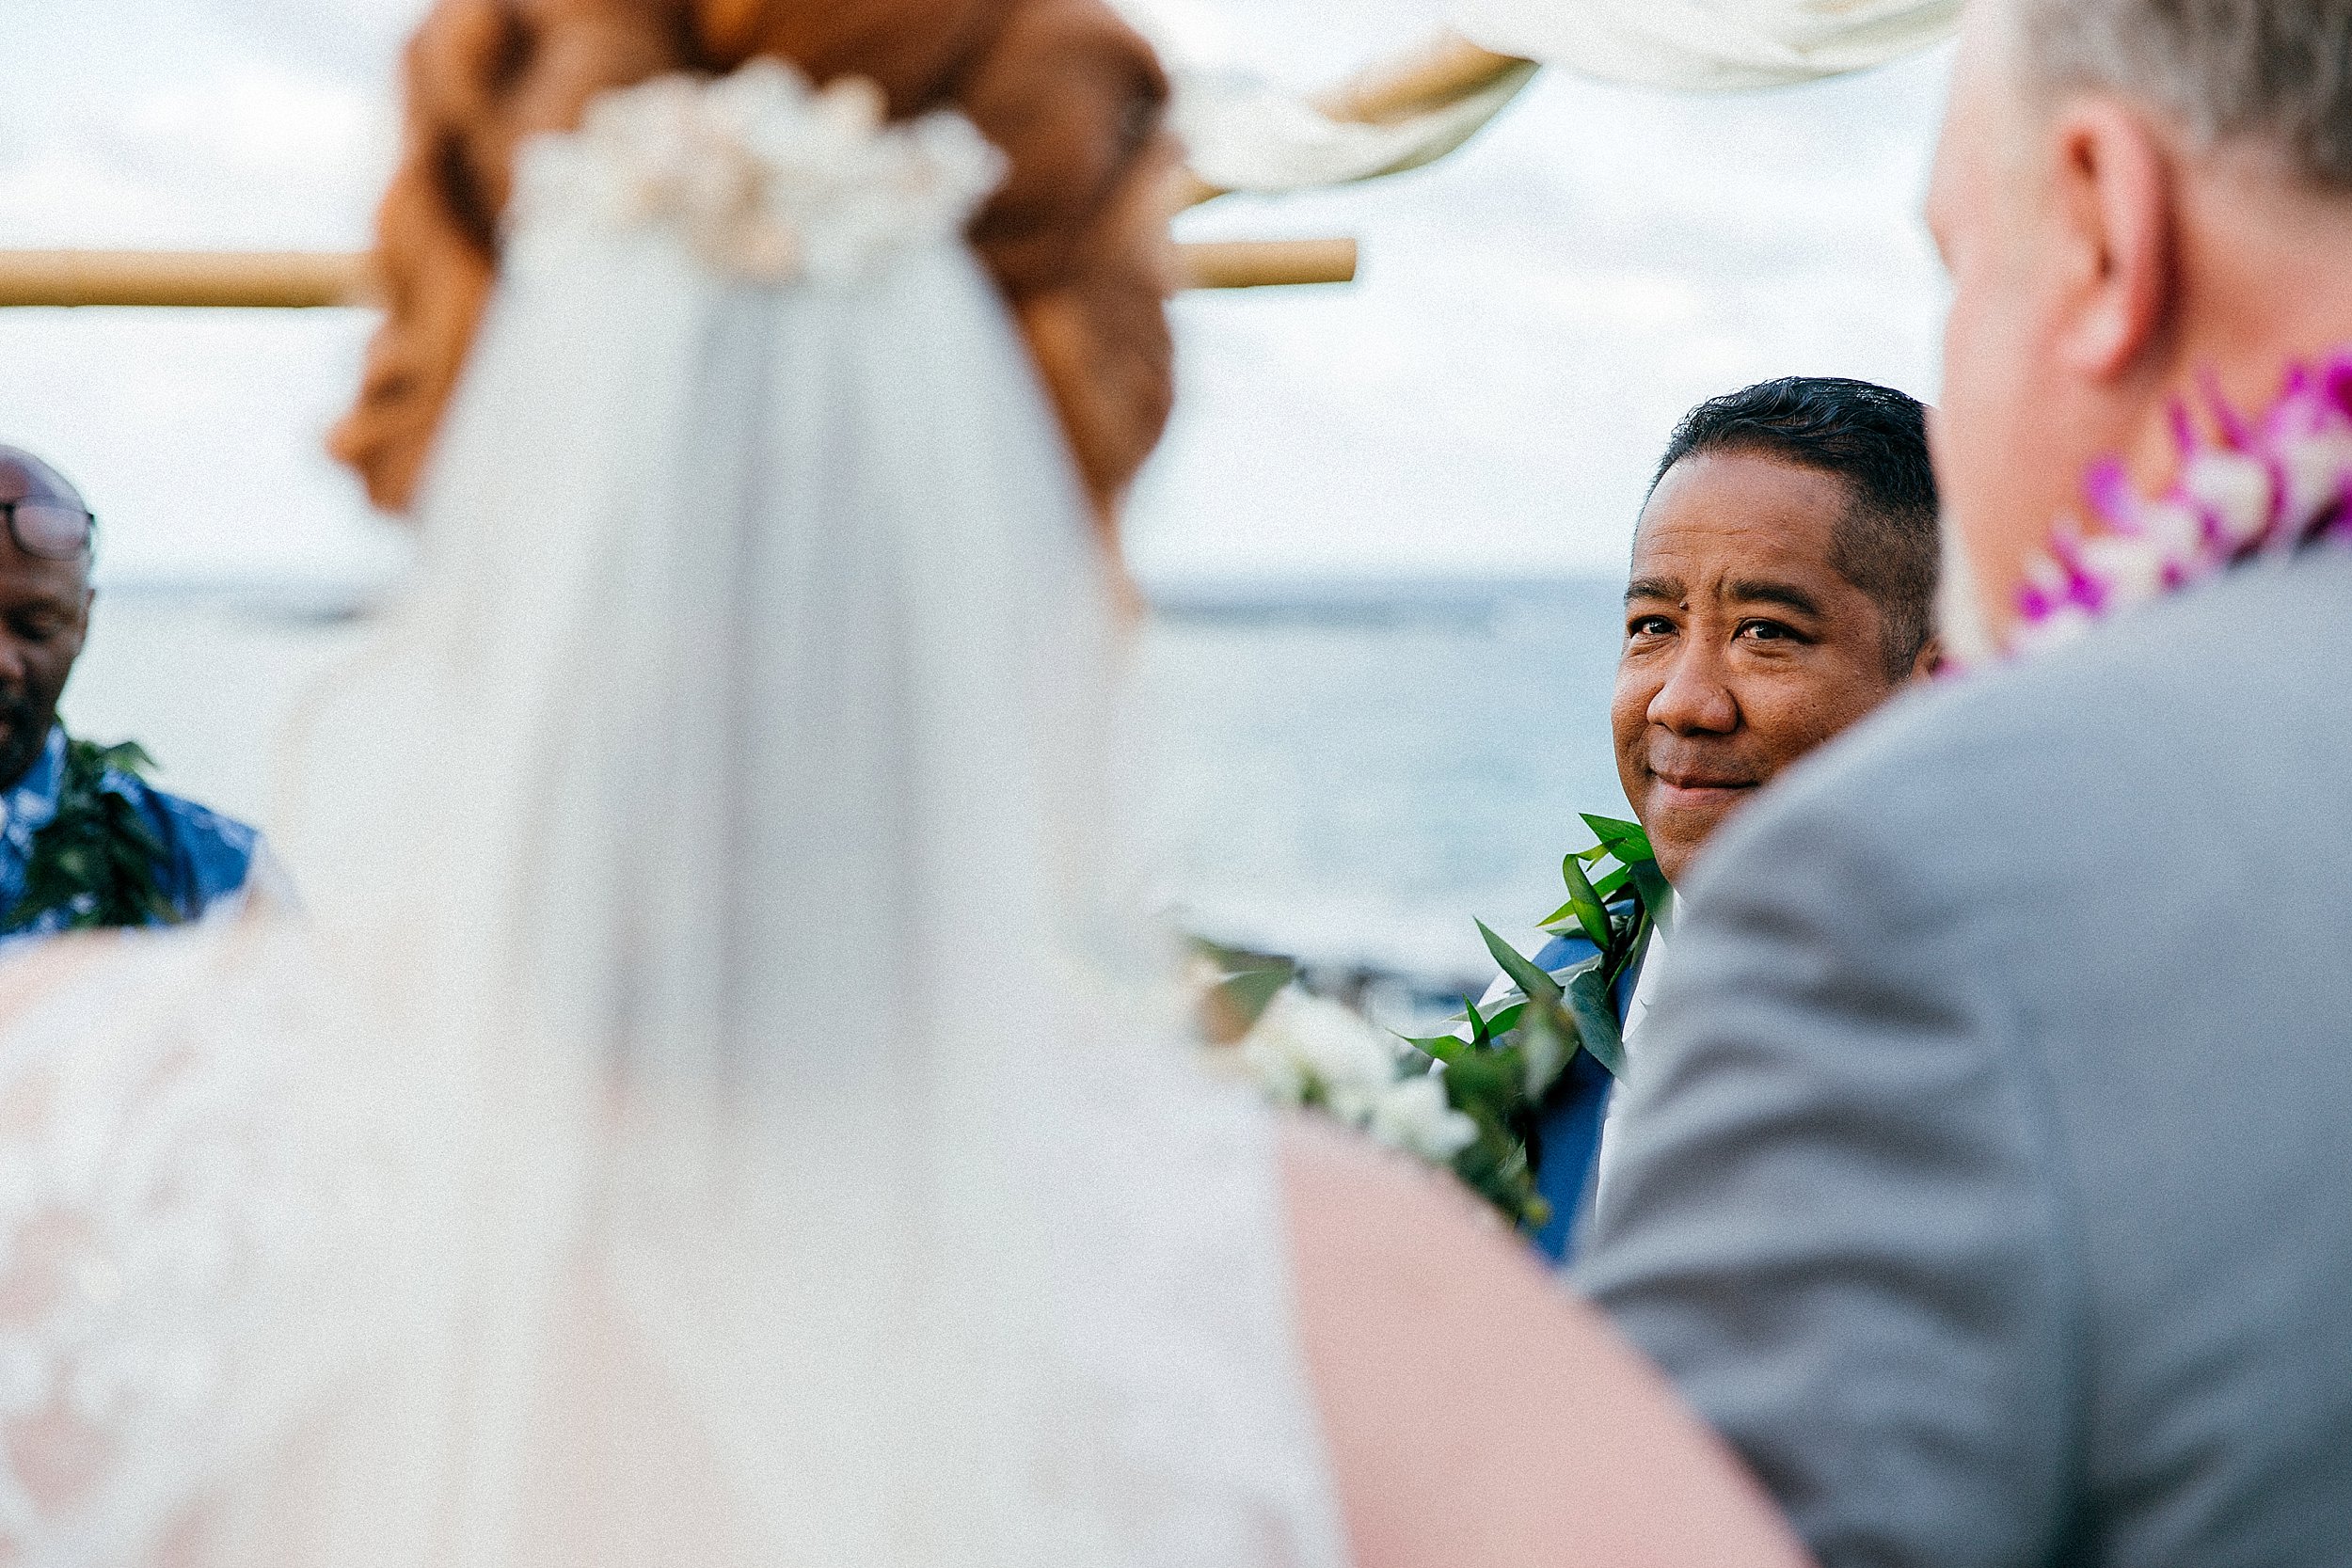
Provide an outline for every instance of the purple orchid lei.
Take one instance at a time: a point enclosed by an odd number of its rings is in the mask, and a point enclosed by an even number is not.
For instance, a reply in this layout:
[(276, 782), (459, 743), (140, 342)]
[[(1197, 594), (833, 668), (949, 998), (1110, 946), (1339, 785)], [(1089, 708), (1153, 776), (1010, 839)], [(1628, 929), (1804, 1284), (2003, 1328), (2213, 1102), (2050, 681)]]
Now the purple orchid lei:
[(2181, 460), (2178, 479), (2167, 493), (2151, 500), (2133, 491), (2120, 458), (2102, 462), (2089, 476), (2086, 494), (2106, 531), (2087, 535), (2071, 519), (2057, 527), (2048, 552), (2030, 563), (2017, 602), (2022, 620), (2015, 641), (2021, 651), (2065, 641), (2122, 610), (2177, 592), (2249, 561), (2289, 554), (2318, 539), (2352, 542), (2352, 347), (2317, 366), (2296, 364), (2276, 404), (2259, 421), (2248, 421), (2208, 382), (2203, 395), (2221, 442), (2207, 444), (2184, 403), (2173, 404), (2172, 424)]

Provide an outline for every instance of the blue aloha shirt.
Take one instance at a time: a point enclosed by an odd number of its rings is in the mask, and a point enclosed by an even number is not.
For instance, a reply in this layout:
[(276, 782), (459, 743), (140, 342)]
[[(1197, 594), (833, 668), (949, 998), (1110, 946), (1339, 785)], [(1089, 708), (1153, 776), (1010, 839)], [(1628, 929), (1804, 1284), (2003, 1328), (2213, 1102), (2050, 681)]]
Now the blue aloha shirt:
[[(183, 921), (200, 916), (218, 900), (239, 894), (248, 879), (261, 836), (256, 830), (184, 799), (155, 789), (135, 775), (109, 768), (102, 787), (129, 800), (148, 821), (164, 849), (164, 861), (156, 867), (158, 887)], [(24, 894), (35, 837), (56, 816), (64, 782), (68, 737), (60, 725), (52, 727), (41, 754), (24, 779), (0, 800), (0, 920), (12, 911)], [(54, 935), (67, 929), (75, 911), (70, 904), (38, 911), (27, 920), (0, 928), (0, 941)]]
[[(1575, 1254), (1591, 1204), (1601, 1140), (1615, 1081), (1589, 1052), (1579, 1050), (1536, 1111), (1536, 1189), (1550, 1206), (1550, 1219), (1531, 1236), (1537, 1250), (1555, 1263), (1565, 1263)], [(1534, 961), (1546, 971), (1560, 975), (1599, 952), (1583, 934), (1557, 938), (1536, 954)], [(1646, 947), (1619, 978), (1611, 999), (1619, 1024), (1624, 1025), (1647, 952)], [(1612, 914), (1621, 917), (1631, 911), (1629, 902), (1612, 905)]]

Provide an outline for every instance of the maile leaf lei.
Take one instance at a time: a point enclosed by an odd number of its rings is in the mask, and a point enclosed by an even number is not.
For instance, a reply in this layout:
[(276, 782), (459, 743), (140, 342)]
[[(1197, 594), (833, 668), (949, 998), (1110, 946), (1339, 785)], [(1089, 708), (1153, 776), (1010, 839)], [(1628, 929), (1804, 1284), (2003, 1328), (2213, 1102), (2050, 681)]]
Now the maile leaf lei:
[(150, 756), (134, 741), (106, 746), (81, 740), (69, 740), (56, 814), (34, 837), (24, 894), (0, 925), (10, 930), (22, 929), (51, 910), (65, 910), (64, 931), (176, 923), (183, 917), (160, 886), (157, 871), (166, 848), (131, 798), (108, 785), (108, 774), (143, 774), (154, 766)]
[[(1341, 1101), (1369, 1103), (1426, 1078), (1439, 1085), (1452, 1121), (1441, 1160), (1423, 1141), (1416, 1152), (1448, 1167), (1515, 1224), (1539, 1229), (1550, 1213), (1536, 1186), (1541, 1115), (1546, 1098), (1581, 1050), (1613, 1076), (1623, 1069), (1623, 1043), (1613, 999), (1615, 988), (1671, 913), (1671, 894), (1644, 831), (1635, 823), (1586, 815), (1597, 842), (1563, 861), (1567, 901), (1540, 925), (1554, 935), (1581, 933), (1597, 951), (1559, 973), (1547, 972), (1481, 923), (1478, 928), (1513, 988), (1487, 1012), (1468, 997), (1454, 1032), (1428, 1037), (1393, 1037), (1412, 1049), (1395, 1055), (1363, 1037), (1346, 1037), (1347, 1050), (1326, 1053), (1343, 1059), (1302, 1062), (1289, 1055), (1260, 1083), (1279, 1102), (1342, 1113)], [(1196, 941), (1194, 957), (1204, 967), (1203, 1030), (1212, 1040), (1240, 1043), (1244, 1064), (1299, 973), (1294, 961)], [(1377, 1115), (1356, 1121), (1379, 1137)]]
[(1598, 842), (1564, 859), (1563, 877), (1569, 898), (1540, 925), (1555, 937), (1581, 933), (1597, 950), (1569, 968), (1549, 973), (1481, 922), (1478, 929), (1513, 989), (1485, 1012), (1468, 997), (1456, 1032), (1406, 1041), (1441, 1069), (1450, 1102), (1478, 1125), (1480, 1136), (1453, 1162), (1458, 1175), (1515, 1222), (1537, 1229), (1549, 1219), (1549, 1207), (1536, 1189), (1535, 1171), (1541, 1156), (1538, 1126), (1545, 1099), (1581, 1049), (1613, 1077), (1624, 1069), (1624, 1045), (1613, 997), (1617, 984), (1643, 955), (1653, 933), (1671, 919), (1671, 894), (1644, 830), (1638, 824), (1586, 814), (1582, 818)]

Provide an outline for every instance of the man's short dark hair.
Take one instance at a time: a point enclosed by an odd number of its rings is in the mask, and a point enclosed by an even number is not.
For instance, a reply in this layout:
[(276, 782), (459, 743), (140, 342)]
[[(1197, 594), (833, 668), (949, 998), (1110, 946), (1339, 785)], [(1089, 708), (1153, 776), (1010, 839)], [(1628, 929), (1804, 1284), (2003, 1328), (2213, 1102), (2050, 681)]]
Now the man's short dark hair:
[(1703, 403), (1677, 424), (1652, 481), (1652, 492), (1677, 462), (1708, 451), (1750, 451), (1838, 477), (1849, 488), (1851, 502), (1834, 532), (1832, 566), (1880, 606), (1885, 621), (1884, 655), (1891, 678), (1907, 674), (1930, 638), (1938, 571), (1937, 496), (1921, 403), (1899, 390), (1850, 378), (1789, 376), (1765, 382)]

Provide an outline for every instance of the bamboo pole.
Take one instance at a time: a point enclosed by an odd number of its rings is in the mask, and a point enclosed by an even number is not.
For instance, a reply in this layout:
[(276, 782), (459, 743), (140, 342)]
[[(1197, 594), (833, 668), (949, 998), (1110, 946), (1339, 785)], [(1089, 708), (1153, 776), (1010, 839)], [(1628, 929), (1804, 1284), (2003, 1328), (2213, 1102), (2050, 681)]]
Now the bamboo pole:
[[(0, 307), (312, 308), (373, 304), (370, 257), (364, 252), (227, 252), (85, 250), (0, 250)], [(1185, 288), (1220, 289), (1348, 282), (1357, 275), (1357, 242), (1343, 239), (1214, 243), (1176, 246), (1180, 279)]]
[(1521, 57), (1495, 54), (1447, 31), (1417, 50), (1375, 65), (1313, 101), (1316, 106), (1334, 119), (1370, 124), (1389, 124), (1457, 103), (1531, 64)]
[(366, 253), (0, 250), (0, 305), (306, 308), (370, 303), (372, 287)]
[(1219, 290), (1353, 282), (1358, 275), (1359, 246), (1355, 239), (1306, 239), (1286, 241), (1203, 242), (1176, 246), (1185, 289)]

